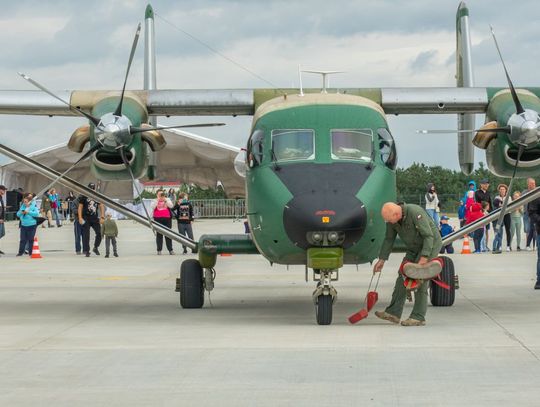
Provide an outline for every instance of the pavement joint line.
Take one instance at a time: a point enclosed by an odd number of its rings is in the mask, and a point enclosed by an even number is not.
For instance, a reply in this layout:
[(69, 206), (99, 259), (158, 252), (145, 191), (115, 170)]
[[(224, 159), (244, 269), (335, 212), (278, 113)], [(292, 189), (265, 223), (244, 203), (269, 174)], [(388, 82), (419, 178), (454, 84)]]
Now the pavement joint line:
[(486, 316), (494, 323), (501, 328), (501, 329), (508, 338), (520, 344), (520, 346), (534, 357), (538, 361), (540, 361), (539, 356), (522, 341), (518, 338), (503, 325), (492, 316), (479, 305), (469, 298), (464, 294), (460, 291), (460, 295), (464, 298)]

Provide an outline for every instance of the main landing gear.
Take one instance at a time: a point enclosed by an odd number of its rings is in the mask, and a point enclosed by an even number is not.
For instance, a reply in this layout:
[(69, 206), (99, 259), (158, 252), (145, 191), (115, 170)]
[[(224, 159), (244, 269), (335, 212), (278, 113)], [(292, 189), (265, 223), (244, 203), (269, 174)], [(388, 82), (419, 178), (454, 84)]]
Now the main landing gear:
[(317, 324), (322, 325), (328, 325), (332, 323), (333, 309), (333, 305), (337, 299), (337, 292), (331, 283), (338, 280), (338, 270), (324, 269), (314, 269), (314, 281), (318, 280), (317, 287), (312, 295), (315, 306)]
[(182, 262), (180, 272), (180, 277), (176, 281), (176, 291), (180, 293), (180, 304), (182, 308), (202, 308), (204, 304), (204, 290), (211, 291), (214, 287), (215, 271), (212, 269), (203, 269), (199, 261), (195, 259), (189, 259)]

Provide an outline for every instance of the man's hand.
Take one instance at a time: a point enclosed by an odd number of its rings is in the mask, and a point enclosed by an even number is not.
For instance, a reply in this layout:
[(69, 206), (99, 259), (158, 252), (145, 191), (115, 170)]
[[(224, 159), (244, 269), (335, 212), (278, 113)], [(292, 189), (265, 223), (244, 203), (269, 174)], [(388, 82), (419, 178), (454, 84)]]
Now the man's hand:
[(373, 273), (377, 273), (382, 271), (385, 261), (386, 260), (379, 259), (375, 265), (373, 269)]
[(83, 218), (79, 218), (78, 220), (81, 226), (82, 225), (84, 224), (84, 219)]
[(427, 263), (428, 262), (428, 258), (422, 256), (422, 258), (421, 256), (418, 262), (418, 265), (423, 265)]

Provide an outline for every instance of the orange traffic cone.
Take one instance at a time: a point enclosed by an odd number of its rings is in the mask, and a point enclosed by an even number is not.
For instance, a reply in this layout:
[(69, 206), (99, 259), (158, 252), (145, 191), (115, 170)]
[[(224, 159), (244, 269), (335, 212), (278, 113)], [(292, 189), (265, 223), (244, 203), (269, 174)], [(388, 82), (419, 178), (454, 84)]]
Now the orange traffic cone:
[(461, 254), (471, 254), (470, 246), (469, 241), (469, 237), (467, 236), (465, 236), (463, 244), (463, 248), (462, 249)]
[(31, 258), (35, 259), (36, 258), (42, 258), (39, 247), (37, 235), (34, 239), (32, 250)]

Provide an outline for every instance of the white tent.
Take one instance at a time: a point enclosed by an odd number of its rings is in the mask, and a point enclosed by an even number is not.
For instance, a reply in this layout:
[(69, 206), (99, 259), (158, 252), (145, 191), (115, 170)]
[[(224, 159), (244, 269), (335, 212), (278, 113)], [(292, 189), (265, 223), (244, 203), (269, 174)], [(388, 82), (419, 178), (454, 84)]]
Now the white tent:
[[(183, 183), (193, 183), (203, 187), (215, 187), (220, 181), (229, 197), (240, 197), (245, 196), (245, 190), (244, 179), (238, 175), (234, 169), (234, 160), (241, 148), (232, 146), (176, 129), (161, 130), (167, 142), (167, 146), (157, 154), (157, 161), (158, 165), (156, 181), (166, 181), (177, 180)], [(23, 164), (12, 161), (0, 167), (0, 183), (11, 189), (22, 187), (24, 191), (37, 192), (49, 184), (49, 180)], [(114, 198), (129, 199), (133, 198), (133, 187), (131, 181), (100, 181), (95, 179), (89, 168), (89, 160), (85, 160), (69, 173), (69, 177), (84, 184), (95, 182), (99, 187), (101, 192)], [(62, 143), (27, 155), (40, 163), (61, 172), (64, 171), (80, 157), (80, 153), (74, 153), (67, 148), (67, 143)], [(55, 186), (62, 197), (67, 195), (67, 189), (59, 184)]]

